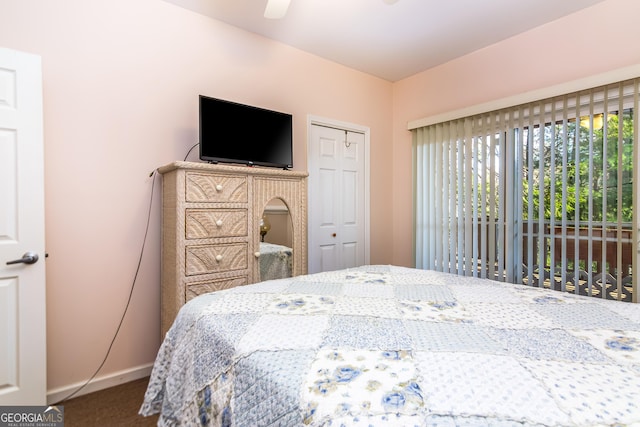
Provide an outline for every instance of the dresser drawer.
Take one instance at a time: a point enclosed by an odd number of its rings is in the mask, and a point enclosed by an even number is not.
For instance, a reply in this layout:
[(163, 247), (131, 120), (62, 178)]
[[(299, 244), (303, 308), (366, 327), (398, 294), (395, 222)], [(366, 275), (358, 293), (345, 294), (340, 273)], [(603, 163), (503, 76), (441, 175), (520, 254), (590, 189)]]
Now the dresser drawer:
[(248, 255), (248, 247), (247, 243), (238, 243), (234, 244), (186, 246), (185, 269), (186, 276), (188, 276), (246, 269), (248, 265), (247, 259)]
[(200, 295), (211, 292), (235, 287), (245, 285), (248, 283), (246, 275), (241, 277), (237, 277), (212, 281), (200, 282), (190, 284), (186, 287), (185, 292), (186, 302)]
[(246, 209), (186, 209), (185, 220), (185, 235), (186, 239), (192, 239), (247, 236), (248, 219)]
[(193, 172), (186, 173), (186, 202), (225, 202), (246, 203), (248, 200), (248, 195), (247, 180), (246, 176), (235, 176), (220, 174), (205, 174)]

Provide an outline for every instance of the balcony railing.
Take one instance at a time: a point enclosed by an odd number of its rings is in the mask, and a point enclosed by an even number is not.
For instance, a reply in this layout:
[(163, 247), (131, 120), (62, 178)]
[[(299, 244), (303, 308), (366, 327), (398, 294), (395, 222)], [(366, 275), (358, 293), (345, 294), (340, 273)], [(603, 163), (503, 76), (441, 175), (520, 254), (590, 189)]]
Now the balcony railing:
[[(522, 283), (572, 292), (577, 288), (579, 294), (602, 297), (603, 291), (606, 298), (627, 301), (631, 301), (633, 297), (633, 263), (634, 251), (632, 227), (630, 223), (618, 224), (593, 225), (588, 223), (568, 226), (552, 225), (547, 221), (523, 221), (522, 234), (522, 246), (516, 244), (515, 250), (521, 254), (521, 270)], [(478, 254), (489, 254), (486, 263), (492, 262), (488, 242), (492, 227), (495, 232), (495, 240), (492, 247), (498, 248), (499, 236), (498, 230), (499, 224), (485, 221), (483, 225), (479, 224), (478, 236), (482, 236), (481, 229), (485, 226), (486, 246), (482, 251), (483, 240), (478, 239)], [(504, 241), (502, 248), (507, 247)]]

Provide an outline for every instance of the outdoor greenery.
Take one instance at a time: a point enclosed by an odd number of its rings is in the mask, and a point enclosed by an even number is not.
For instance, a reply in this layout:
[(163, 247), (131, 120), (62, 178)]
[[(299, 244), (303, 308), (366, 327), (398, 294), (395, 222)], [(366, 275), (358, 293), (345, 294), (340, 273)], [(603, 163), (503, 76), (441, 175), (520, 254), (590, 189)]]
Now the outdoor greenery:
[[(608, 114), (605, 122), (603, 114), (583, 118), (579, 121), (573, 120), (524, 129), (524, 167), (522, 171), (524, 215), (528, 219), (529, 202), (533, 204), (533, 219), (540, 219), (540, 207), (542, 203), (544, 219), (549, 221), (553, 217), (559, 224), (564, 218), (567, 222), (584, 221), (600, 221), (617, 223), (619, 208), (622, 222), (632, 222), (633, 204), (633, 110), (626, 110), (621, 113), (613, 112)], [(622, 117), (622, 129), (619, 135), (619, 124)], [(533, 164), (532, 170), (527, 169), (528, 164)], [(529, 137), (528, 132), (533, 132), (533, 139)], [(531, 163), (526, 156), (533, 156)], [(533, 146), (528, 146), (529, 138)]]

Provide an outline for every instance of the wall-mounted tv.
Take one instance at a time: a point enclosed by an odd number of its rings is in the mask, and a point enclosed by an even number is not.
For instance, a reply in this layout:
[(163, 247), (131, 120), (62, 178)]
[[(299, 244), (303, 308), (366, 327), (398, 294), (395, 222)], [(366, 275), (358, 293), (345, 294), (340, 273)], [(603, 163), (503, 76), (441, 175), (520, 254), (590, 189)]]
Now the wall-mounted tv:
[(215, 163), (220, 162), (286, 168), (293, 168), (293, 156), (292, 115), (284, 113), (200, 95), (199, 100), (199, 116), (200, 160)]

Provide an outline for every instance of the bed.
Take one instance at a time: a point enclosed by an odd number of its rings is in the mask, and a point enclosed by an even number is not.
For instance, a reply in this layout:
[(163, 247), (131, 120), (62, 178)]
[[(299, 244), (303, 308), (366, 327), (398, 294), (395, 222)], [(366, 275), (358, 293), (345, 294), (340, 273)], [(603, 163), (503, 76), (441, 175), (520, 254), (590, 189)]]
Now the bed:
[(268, 281), (198, 296), (183, 307), (160, 348), (140, 412), (144, 415), (160, 413), (159, 425), (274, 426), (561, 426), (640, 425), (640, 305), (597, 299), (525, 286), (393, 266), (367, 266), (357, 268)]

